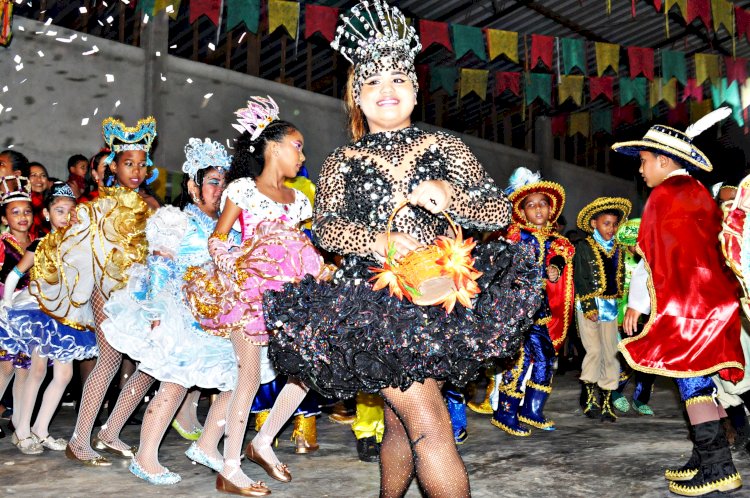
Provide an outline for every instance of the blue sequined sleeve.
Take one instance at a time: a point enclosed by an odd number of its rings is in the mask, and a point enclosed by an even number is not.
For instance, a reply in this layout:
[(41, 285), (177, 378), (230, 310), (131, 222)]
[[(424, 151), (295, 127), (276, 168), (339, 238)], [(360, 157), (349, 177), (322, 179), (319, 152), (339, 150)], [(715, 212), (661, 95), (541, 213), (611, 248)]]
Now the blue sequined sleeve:
[(148, 258), (149, 277), (148, 299), (153, 299), (166, 284), (171, 279), (175, 276), (175, 262), (170, 258), (165, 257), (161, 255), (150, 255)]

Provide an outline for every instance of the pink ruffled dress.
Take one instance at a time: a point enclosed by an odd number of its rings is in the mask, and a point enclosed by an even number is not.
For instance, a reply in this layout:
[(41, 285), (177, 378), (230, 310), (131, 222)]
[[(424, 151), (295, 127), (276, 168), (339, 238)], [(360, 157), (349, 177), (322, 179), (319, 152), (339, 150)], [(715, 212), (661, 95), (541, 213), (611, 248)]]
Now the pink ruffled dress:
[(225, 242), (217, 237), (209, 238), (209, 250), (214, 261), (201, 267), (190, 267), (185, 276), (185, 292), (194, 315), (206, 332), (226, 337), (234, 330), (242, 329), (247, 340), (253, 344), (264, 345), (268, 344), (268, 334), (262, 310), (263, 293), (268, 290), (280, 290), (284, 283), (300, 281), (308, 273), (318, 278), (325, 269), (322, 257), (304, 233), (298, 229), (300, 223), (312, 217), (312, 207), (307, 197), (299, 192), (295, 192), (295, 201), (288, 204), (279, 203), (261, 194), (252, 178), (242, 178), (231, 183), (222, 195), (222, 210), (228, 197), (243, 211), (232, 228), (242, 236), (239, 246), (230, 236)]

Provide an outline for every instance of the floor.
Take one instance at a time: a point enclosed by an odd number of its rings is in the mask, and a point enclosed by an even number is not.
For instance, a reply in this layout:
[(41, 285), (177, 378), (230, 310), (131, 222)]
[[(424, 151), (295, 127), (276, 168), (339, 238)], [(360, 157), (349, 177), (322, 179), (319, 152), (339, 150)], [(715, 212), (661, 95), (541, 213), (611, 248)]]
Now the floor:
[[(611, 424), (593, 421), (582, 416), (577, 405), (579, 385), (572, 372), (555, 378), (555, 387), (546, 411), (558, 423), (556, 432), (535, 431), (529, 438), (512, 437), (489, 424), (489, 417), (469, 412), (469, 439), (459, 448), (470, 475), (473, 497), (670, 497), (663, 474), (666, 465), (684, 464), (691, 449), (684, 420), (671, 382), (665, 379), (657, 381), (651, 405), (657, 414), (653, 417), (635, 416), (632, 411)], [(137, 496), (220, 496), (214, 489), (215, 475), (206, 468), (193, 464), (182, 455), (189, 444), (170, 429), (161, 448), (162, 463), (183, 476), (178, 485), (163, 487), (151, 486), (131, 475), (127, 470), (128, 460), (116, 459), (110, 468), (86, 468), (66, 459), (63, 454), (49, 451), (40, 456), (23, 456), (10, 444), (10, 436), (0, 440), (0, 496), (48, 497)], [(289, 467), (295, 479), (287, 484), (268, 479), (257, 465), (245, 462), (242, 467), (252, 478), (265, 480), (276, 497), (374, 497), (378, 495), (379, 468), (377, 464), (359, 462), (349, 427), (333, 424), (323, 417), (318, 420), (320, 451), (310, 455), (295, 455), (289, 439), (291, 428), (287, 427), (282, 434), (277, 454)], [(69, 435), (75, 422), (73, 407), (62, 407), (53, 424), (53, 435)], [(745, 453), (736, 453), (735, 461), (741, 473), (750, 477), (750, 457)], [(139, 426), (127, 426), (122, 439), (132, 444), (138, 443)], [(406, 496), (421, 496), (414, 483)], [(750, 486), (732, 496), (750, 496)]]

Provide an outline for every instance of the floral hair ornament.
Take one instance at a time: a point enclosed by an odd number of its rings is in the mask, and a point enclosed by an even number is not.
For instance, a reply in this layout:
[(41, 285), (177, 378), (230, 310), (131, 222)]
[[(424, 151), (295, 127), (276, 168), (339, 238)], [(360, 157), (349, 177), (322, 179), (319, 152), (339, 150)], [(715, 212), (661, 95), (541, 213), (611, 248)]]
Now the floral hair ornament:
[[(231, 125), (240, 133), (249, 132), (252, 141), (257, 140), (264, 130), (275, 120), (279, 119), (279, 108), (275, 101), (269, 96), (265, 97), (255, 96), (248, 100), (246, 108), (242, 108), (235, 111), (235, 115), (238, 117), (237, 122)], [(254, 147), (250, 146), (250, 152), (254, 152)]]
[(509, 181), (509, 185), (504, 191), (508, 197), (512, 205), (512, 217), (514, 222), (521, 224), (526, 224), (526, 219), (523, 210), (523, 204), (525, 199), (530, 195), (536, 193), (540, 193), (544, 195), (549, 199), (550, 205), (549, 222), (552, 223), (556, 222), (563, 210), (565, 203), (565, 193), (563, 187), (558, 183), (550, 181), (543, 181), (539, 172), (535, 173), (524, 167), (518, 167), (511, 175)]
[(415, 29), (407, 23), (406, 19), (399, 9), (389, 5), (383, 0), (363, 0), (346, 13), (340, 16), (341, 24), (337, 27), (336, 36), (330, 47), (340, 52), (344, 58), (354, 65), (354, 80), (353, 95), (355, 102), (359, 105), (361, 86), (368, 77), (386, 70), (402, 71), (410, 79), (416, 92), (418, 88), (418, 82), (414, 65), (414, 60), (421, 49), (421, 45)]
[(68, 197), (74, 200), (77, 199), (68, 183), (60, 181), (53, 182), (51, 189), (51, 197)]
[(31, 202), (31, 190), (28, 178), (21, 176), (10, 175), (0, 178), (0, 205), (4, 205), (16, 201), (26, 201)]
[(213, 167), (223, 171), (229, 169), (231, 161), (226, 149), (222, 144), (216, 141), (211, 141), (209, 137), (202, 140), (199, 138), (190, 138), (184, 149), (186, 159), (182, 166), (183, 173), (187, 174), (191, 180), (195, 181), (198, 171), (208, 168)]

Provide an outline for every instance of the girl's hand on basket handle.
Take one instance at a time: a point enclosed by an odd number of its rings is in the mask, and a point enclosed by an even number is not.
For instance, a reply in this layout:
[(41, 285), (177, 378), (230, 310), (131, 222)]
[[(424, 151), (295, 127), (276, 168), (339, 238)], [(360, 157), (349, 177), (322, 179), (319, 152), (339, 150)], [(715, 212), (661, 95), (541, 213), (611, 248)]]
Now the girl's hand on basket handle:
[(422, 182), (413, 190), (409, 196), (409, 202), (413, 205), (422, 207), (426, 210), (434, 214), (438, 214), (449, 208), (452, 202), (453, 192), (453, 188), (450, 183), (444, 180), (428, 180)]
[[(390, 242), (393, 246), (395, 250), (394, 258), (399, 259), (417, 248), (421, 245), (415, 238), (408, 234), (399, 232), (390, 232)], [(373, 252), (378, 255), (384, 258), (387, 256), (388, 248), (388, 234), (384, 232), (377, 235), (374, 243)]]

